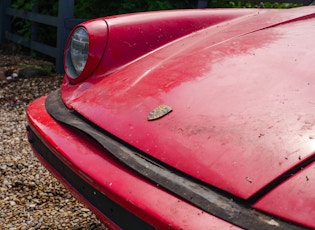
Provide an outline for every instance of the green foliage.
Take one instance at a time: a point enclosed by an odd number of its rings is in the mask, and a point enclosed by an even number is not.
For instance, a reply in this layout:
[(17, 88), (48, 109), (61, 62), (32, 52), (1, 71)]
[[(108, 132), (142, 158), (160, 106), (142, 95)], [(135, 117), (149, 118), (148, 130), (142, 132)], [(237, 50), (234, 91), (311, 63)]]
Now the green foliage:
[(42, 1), (44, 0), (38, 0), (38, 12), (42, 14), (53, 16), (57, 16), (58, 14), (58, 1), (56, 0), (48, 0)]
[(29, 11), (32, 11), (33, 7), (34, 4), (32, 0), (14, 0), (16, 1), (12, 1), (12, 8), (17, 9)]
[(164, 0), (160, 0), (156, 1), (146, 0), (136, 1), (124, 0), (122, 3), (121, 13), (130, 12), (148, 11), (159, 10), (165, 10), (183, 8), (195, 8), (197, 5), (197, 1), (187, 1), (189, 0), (183, 1), (178, 1), (172, 0), (174, 1)]
[[(84, 0), (75, 0), (75, 11), (74, 16), (77, 18), (84, 18), (88, 19), (105, 16), (135, 12), (158, 10), (180, 9), (191, 8), (196, 8), (199, 0), (131, 0), (92, 0), (88, 1)], [(261, 1), (240, 1), (218, 0), (208, 0), (208, 7), (241, 8), (258, 8)], [(272, 3), (263, 1), (265, 8), (288, 8), (300, 6), (303, 4), (281, 3)]]
[(185, 8), (196, 8), (198, 0), (154, 0), (156, 1), (150, 0), (114, 0), (116, 1), (108, 0), (96, 0), (92, 1), (80, 0), (75, 0), (75, 18), (92, 18), (106, 16), (111, 15), (128, 13), (135, 12), (147, 11), (158, 10), (163, 10)]
[[(31, 22), (28, 20), (23, 19), (15, 17), (12, 20), (13, 30), (15, 30), (17, 34), (22, 35), (25, 41), (29, 41), (31, 37)], [(14, 0), (16, 1), (12, 1), (12, 8), (23, 11), (32, 11), (33, 7), (33, 1), (31, 0)]]
[(208, 7), (215, 7), (215, 8), (219, 7), (238, 8), (258, 8), (260, 7), (260, 3), (263, 2), (264, 8), (289, 8), (301, 6), (304, 4), (288, 3), (280, 3), (274, 2), (274, 3), (263, 1), (226, 1), (210, 0), (208, 4)]
[[(23, 39), (19, 42), (27, 42), (31, 40), (32, 33), (32, 29), (36, 31), (36, 39), (33, 37), (36, 41), (44, 43), (48, 45), (55, 46), (56, 44), (56, 38), (57, 30), (55, 27), (42, 24), (38, 24), (32, 27), (32, 23), (30, 20), (22, 19), (15, 16), (12, 21), (12, 28), (15, 33), (23, 37)], [(12, 8), (19, 10), (28, 11), (33, 11), (34, 6), (37, 8), (37, 12), (42, 14), (54, 16), (58, 15), (58, 1), (54, 0), (48, 0), (44, 1), (39, 0), (36, 7), (33, 0), (16, 0), (12, 2)], [(36, 55), (36, 53), (32, 53), (32, 55)]]

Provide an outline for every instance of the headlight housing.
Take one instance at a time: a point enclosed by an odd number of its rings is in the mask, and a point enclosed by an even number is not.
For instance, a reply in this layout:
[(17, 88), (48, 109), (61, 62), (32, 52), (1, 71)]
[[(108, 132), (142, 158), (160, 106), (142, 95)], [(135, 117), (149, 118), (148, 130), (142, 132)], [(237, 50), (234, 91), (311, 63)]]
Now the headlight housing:
[(98, 19), (99, 20), (88, 21), (81, 24), (76, 27), (72, 32), (68, 39), (65, 50), (64, 62), (65, 66), (65, 70), (67, 78), (73, 84), (78, 83), (91, 76), (100, 62), (104, 53), (107, 44), (108, 34), (108, 26), (104, 20)]

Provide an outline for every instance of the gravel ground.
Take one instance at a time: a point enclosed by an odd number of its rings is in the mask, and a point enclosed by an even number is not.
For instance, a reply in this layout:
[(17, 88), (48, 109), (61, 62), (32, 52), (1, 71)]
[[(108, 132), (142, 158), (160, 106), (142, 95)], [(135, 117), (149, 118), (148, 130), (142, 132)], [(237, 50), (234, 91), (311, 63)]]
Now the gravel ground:
[(59, 87), (62, 77), (57, 75), (48, 77), (40, 77), (24, 79), (17, 77), (7, 81), (6, 74), (15, 72), (18, 68), (18, 63), (25, 62), (32, 62), (28, 57), (7, 55), (0, 49), (0, 106), (1, 104), (0, 129), (1, 140), (0, 150), (0, 229), (7, 229), (11, 230), (20, 229), (99, 229), (106, 229), (85, 206), (77, 201), (39, 162), (32, 152), (26, 137), (26, 122), (25, 109), (28, 104), (35, 99)]

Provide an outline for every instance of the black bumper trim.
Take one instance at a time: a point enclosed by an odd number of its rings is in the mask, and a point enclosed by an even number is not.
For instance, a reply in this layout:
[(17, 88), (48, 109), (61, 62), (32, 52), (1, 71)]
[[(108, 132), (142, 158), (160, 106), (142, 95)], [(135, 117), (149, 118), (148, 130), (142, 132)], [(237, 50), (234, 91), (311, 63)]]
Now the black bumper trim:
[(90, 136), (99, 143), (109, 152), (122, 163), (158, 186), (163, 188), (203, 210), (228, 222), (245, 229), (260, 229), (271, 230), (275, 229), (279, 230), (307, 229), (296, 225), (273, 217), (253, 209), (250, 206), (246, 201), (225, 193), (196, 180), (154, 159), (142, 152), (125, 143), (91, 123), (75, 111), (69, 109), (63, 104), (59, 90), (53, 92), (47, 97), (45, 106), (49, 114), (55, 119), (60, 122), (80, 130)]
[(151, 226), (110, 199), (96, 189), (84, 180), (74, 172), (66, 165), (52, 152), (47, 148), (44, 144), (35, 134), (29, 127), (28, 129), (30, 142), (36, 151), (47, 163), (53, 167), (55, 171), (59, 173), (64, 179), (68, 183), (86, 200), (117, 225), (123, 229), (140, 229), (151, 230), (156, 229)]

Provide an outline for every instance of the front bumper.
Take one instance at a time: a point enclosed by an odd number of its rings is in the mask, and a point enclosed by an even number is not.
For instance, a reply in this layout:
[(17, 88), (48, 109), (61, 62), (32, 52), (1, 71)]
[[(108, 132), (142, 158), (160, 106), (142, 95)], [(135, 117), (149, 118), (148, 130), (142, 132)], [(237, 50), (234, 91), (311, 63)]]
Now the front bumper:
[[(119, 226), (123, 228), (132, 228), (136, 226), (142, 229), (154, 229), (154, 228), (116, 203), (111, 200), (102, 193), (88, 183), (72, 170), (55, 155), (35, 134), (32, 129), (28, 129), (29, 140), (33, 148), (36, 152), (37, 156), (42, 162), (48, 168), (72, 190), (78, 196), (86, 201), (88, 201), (90, 205), (93, 205), (92, 209), (93, 209), (111, 220), (111, 222), (120, 223)], [(108, 223), (111, 225), (114, 223)]]
[(125, 167), (100, 145), (87, 135), (77, 130), (55, 121), (47, 112), (45, 108), (45, 103), (46, 97), (42, 97), (31, 104), (27, 109), (27, 113), (29, 124), (29, 129), (28, 133), (32, 148), (41, 161), (75, 196), (89, 207), (98, 217), (103, 222), (112, 229), (204, 229), (206, 225), (206, 229), (238, 229), (238, 228), (214, 216), (207, 213), (161, 188), (157, 185), (144, 179), (136, 173)]

